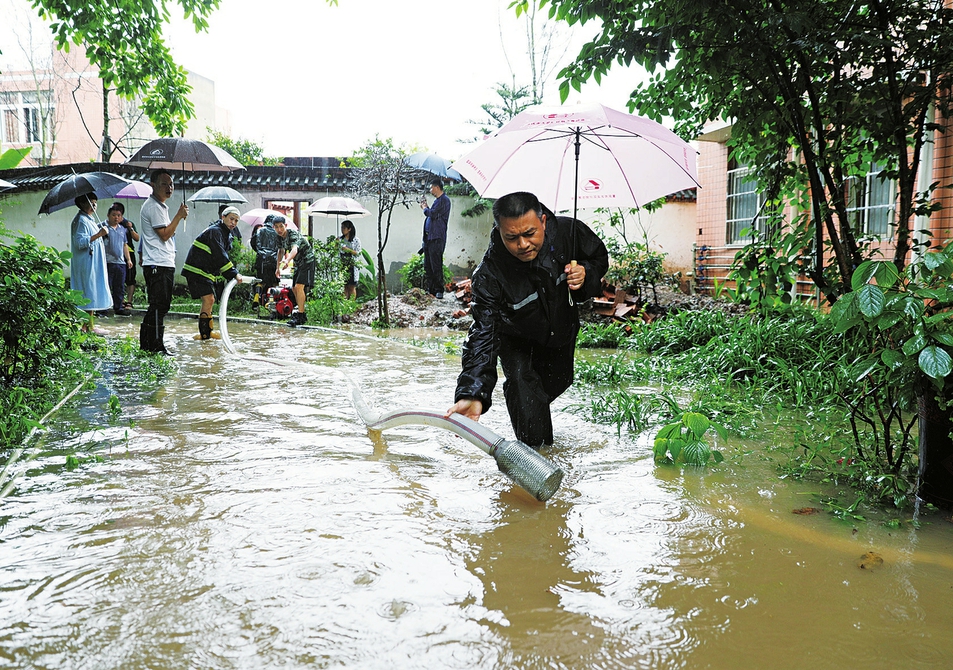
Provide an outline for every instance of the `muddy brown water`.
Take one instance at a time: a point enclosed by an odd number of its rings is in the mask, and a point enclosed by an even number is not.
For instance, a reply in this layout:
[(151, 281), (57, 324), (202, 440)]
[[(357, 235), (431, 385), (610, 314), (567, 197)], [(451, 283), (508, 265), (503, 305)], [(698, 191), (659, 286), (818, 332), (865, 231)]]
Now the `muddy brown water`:
[[(778, 480), (772, 464), (725, 444), (728, 463), (706, 471), (656, 468), (651, 461), (649, 435), (634, 439), (565, 411), (569, 404), (586, 400), (570, 393), (556, 403), (556, 446), (547, 454), (567, 470), (563, 486), (548, 504), (537, 503), (503, 477), (488, 456), (450, 432), (408, 425), (373, 436), (357, 420), (341, 370), (358, 380), (369, 403), (379, 409), (448, 407), (459, 359), (395, 341), (237, 323), (228, 324), (232, 339), (243, 354), (297, 362), (291, 369), (229, 356), (220, 342), (193, 342), (194, 321), (171, 321), (166, 335), (177, 347), (179, 371), (159, 392), (142, 394), (111, 378), (62, 413), (46, 444), (55, 452), (38, 460), (12, 496), (0, 502), (0, 667), (149, 669), (367, 668), (945, 668), (953, 666), (953, 527), (942, 514), (924, 516), (920, 527), (887, 528), (878, 521), (848, 523), (824, 514), (797, 516), (791, 510), (811, 504), (812, 484)], [(133, 428), (109, 427), (102, 421), (109, 393), (116, 393)], [(500, 402), (483, 420), (504, 437), (513, 436)], [(69, 472), (62, 466), (67, 450), (104, 455)], [(863, 570), (858, 563), (868, 550), (881, 556), (884, 564)], [(104, 320), (105, 330), (134, 333), (135, 323)]]

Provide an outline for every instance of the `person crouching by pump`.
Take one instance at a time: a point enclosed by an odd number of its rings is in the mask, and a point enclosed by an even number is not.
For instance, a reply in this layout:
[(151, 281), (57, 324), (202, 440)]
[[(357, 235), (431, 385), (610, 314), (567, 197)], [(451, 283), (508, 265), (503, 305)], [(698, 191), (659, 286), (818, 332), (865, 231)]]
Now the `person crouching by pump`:
[(198, 323), (199, 334), (198, 340), (219, 339), (218, 333), (213, 332), (212, 317), (212, 310), (215, 300), (215, 283), (218, 277), (223, 277), (227, 280), (236, 279), (240, 284), (245, 278), (237, 272), (229, 257), (228, 252), (231, 241), (232, 231), (237, 226), (240, 216), (239, 210), (234, 207), (228, 207), (223, 210), (221, 220), (212, 223), (195, 239), (190, 249), (181, 274), (186, 278), (191, 296), (201, 300), (201, 305)]
[(306, 324), (306, 291), (313, 287), (315, 274), (315, 255), (308, 240), (296, 230), (288, 229), (285, 217), (280, 215), (275, 217), (273, 224), (274, 228), (280, 239), (277, 257), (277, 264), (276, 277), (280, 278), (280, 269), (284, 260), (290, 260), (294, 262), (292, 288), (297, 305), (298, 311), (292, 314), (288, 324), (292, 327)]

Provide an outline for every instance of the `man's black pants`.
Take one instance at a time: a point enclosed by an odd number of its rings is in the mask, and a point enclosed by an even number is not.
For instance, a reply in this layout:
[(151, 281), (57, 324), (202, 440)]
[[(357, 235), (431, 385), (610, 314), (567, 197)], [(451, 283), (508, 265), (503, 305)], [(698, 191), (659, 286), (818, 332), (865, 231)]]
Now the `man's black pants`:
[(164, 316), (170, 311), (175, 272), (175, 267), (143, 266), (143, 273), (147, 291), (148, 307), (140, 328), (140, 348), (145, 351), (157, 352), (166, 350), (163, 343), (164, 327)]
[(553, 443), (553, 430), (550, 403), (565, 391), (573, 383), (575, 340), (562, 347), (551, 348), (520, 338), (504, 335), (500, 336), (499, 358), (505, 378), (503, 389), (507, 407), (517, 439), (534, 448)]
[(427, 291), (434, 295), (441, 294), (445, 291), (443, 272), (443, 255), (446, 245), (446, 238), (438, 239), (427, 239), (424, 250), (424, 265)]

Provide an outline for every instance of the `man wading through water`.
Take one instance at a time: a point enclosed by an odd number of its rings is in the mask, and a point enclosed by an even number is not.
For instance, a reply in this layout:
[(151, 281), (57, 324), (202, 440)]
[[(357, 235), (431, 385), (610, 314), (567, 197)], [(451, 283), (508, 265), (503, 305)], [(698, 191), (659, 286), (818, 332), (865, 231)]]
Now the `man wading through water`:
[(608, 253), (602, 240), (583, 223), (569, 217), (557, 217), (531, 193), (517, 192), (501, 197), (493, 206), (494, 224), (488, 249), (472, 277), (471, 326), (462, 351), (462, 371), (458, 378), (454, 404), (445, 414), (459, 413), (477, 421), (489, 408), (496, 381), (498, 358), (505, 376), (503, 387), (506, 404), (517, 439), (534, 449), (554, 442), (550, 403), (569, 387), (573, 379), (574, 353), (579, 324), (577, 303), (601, 293), (601, 280), (608, 268)]

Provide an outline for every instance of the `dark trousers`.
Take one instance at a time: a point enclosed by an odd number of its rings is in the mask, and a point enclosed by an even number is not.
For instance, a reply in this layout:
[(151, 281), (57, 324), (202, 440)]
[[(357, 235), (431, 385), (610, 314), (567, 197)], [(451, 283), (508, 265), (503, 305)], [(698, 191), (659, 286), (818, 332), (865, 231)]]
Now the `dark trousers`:
[(507, 407), (516, 436), (523, 443), (534, 448), (553, 443), (553, 430), (550, 403), (565, 391), (573, 382), (575, 342), (559, 348), (551, 348), (520, 338), (501, 335), (500, 342), (499, 358), (505, 378), (503, 389)]
[(107, 274), (110, 291), (113, 302), (113, 309), (117, 311), (121, 309), (124, 300), (125, 294), (126, 264), (107, 263)]
[(141, 350), (156, 352), (166, 350), (163, 343), (164, 327), (164, 316), (170, 311), (174, 281), (175, 267), (143, 266), (143, 273), (147, 291), (148, 307), (140, 328), (140, 346)]
[(446, 244), (446, 238), (428, 239), (425, 244), (424, 251), (424, 266), (426, 282), (426, 288), (428, 292), (434, 295), (444, 292), (443, 260), (443, 255)]

